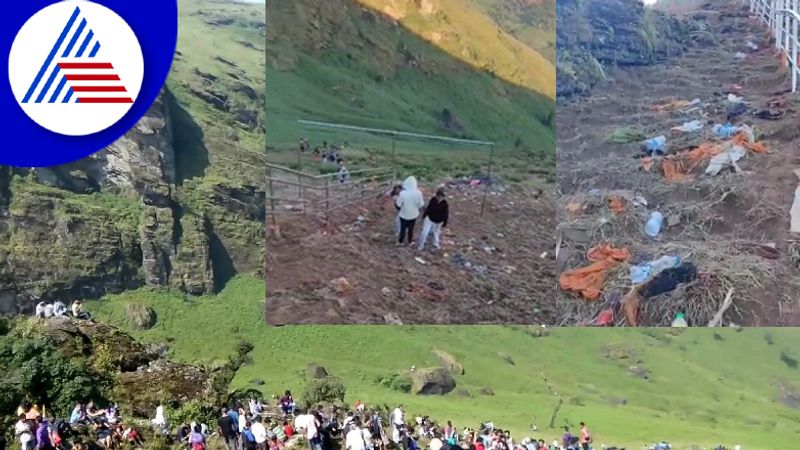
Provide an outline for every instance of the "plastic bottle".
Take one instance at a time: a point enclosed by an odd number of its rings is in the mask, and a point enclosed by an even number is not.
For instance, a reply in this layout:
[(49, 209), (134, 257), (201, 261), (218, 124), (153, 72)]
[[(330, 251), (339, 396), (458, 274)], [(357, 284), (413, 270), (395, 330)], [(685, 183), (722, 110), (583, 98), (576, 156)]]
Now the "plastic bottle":
[(681, 258), (678, 256), (662, 256), (662, 257), (654, 261), (649, 262), (648, 264), (651, 268), (652, 274), (656, 275), (664, 270), (669, 268), (673, 268), (679, 266), (681, 262)]
[(656, 237), (660, 233), (661, 227), (663, 223), (663, 215), (657, 211), (653, 211), (650, 216), (645, 226), (645, 232), (648, 236), (652, 237)]
[(665, 149), (666, 137), (662, 135), (656, 137), (645, 140), (645, 147), (648, 153), (652, 155), (654, 154), (659, 155), (663, 154)]
[(740, 131), (740, 127), (737, 127), (730, 124), (720, 125), (722, 124), (716, 124), (712, 127), (712, 131), (719, 137), (726, 138), (730, 138), (735, 134)]
[(684, 313), (680, 312), (678, 313), (677, 313), (671, 325), (672, 327), (681, 328), (688, 327), (688, 324), (685, 318), (685, 317)]
[(630, 279), (635, 284), (640, 284), (666, 269), (676, 267), (681, 264), (681, 258), (678, 256), (662, 256), (661, 258), (647, 263), (630, 267)]

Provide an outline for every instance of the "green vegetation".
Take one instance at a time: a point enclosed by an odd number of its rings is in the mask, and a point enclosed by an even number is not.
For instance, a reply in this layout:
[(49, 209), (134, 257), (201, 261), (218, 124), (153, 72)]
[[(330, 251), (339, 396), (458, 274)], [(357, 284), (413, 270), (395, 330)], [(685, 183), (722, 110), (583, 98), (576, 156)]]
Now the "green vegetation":
[[(181, 360), (222, 360), (235, 352), (242, 338), (253, 344), (249, 362), (238, 369), (232, 388), (255, 388), (270, 396), (289, 388), (300, 393), (306, 384), (306, 367), (312, 360), (343, 381), (348, 405), (358, 399), (368, 404), (404, 403), (412, 413), (423, 413), (465, 424), (490, 419), (507, 425), (518, 435), (533, 434), (552, 439), (560, 431), (547, 429), (556, 401), (551, 388), (565, 399), (554, 425), (589, 423), (598, 443), (623, 445), (633, 448), (652, 440), (667, 439), (685, 449), (692, 442), (708, 447), (723, 442), (758, 450), (789, 448), (800, 434), (799, 384), (796, 343), (799, 329), (692, 329), (680, 332), (670, 329), (559, 329), (546, 332), (534, 327), (334, 326), (265, 328), (262, 319), (263, 282), (242, 276), (233, 280), (219, 296), (188, 301), (172, 294), (146, 290), (111, 297), (90, 306), (98, 316), (124, 327), (145, 341), (168, 342), (174, 355)], [(464, 375), (455, 375), (457, 391), (444, 396), (412, 396), (393, 386), (393, 378), (411, 367), (434, 367), (441, 364), (433, 350), (446, 351), (464, 367)], [(149, 331), (135, 331), (123, 315), (126, 303), (143, 303), (156, 309), (160, 322)], [(544, 432), (533, 433), (528, 429), (533, 422)], [(267, 380), (261, 387), (254, 380)]]
[[(294, 2), (268, 2), (267, 108), (270, 118), (267, 127), (270, 160), (282, 164), (295, 164), (297, 143), (302, 136), (309, 138), (312, 148), (323, 143), (348, 142), (345, 156), (351, 169), (391, 164), (391, 139), (350, 132), (301, 127), (296, 120), (305, 119), (497, 142), (501, 167), (495, 167), (497, 172), (524, 174), (529, 166), (554, 170), (555, 131), (553, 94), (555, 74), (553, 64), (502, 30), (485, 14), (465, 0), (436, 1), (433, 12), (427, 2), (403, 2), (398, 11), (374, 0), (337, 0), (323, 3), (301, 0)], [(442, 174), (485, 172), (488, 149), (474, 149), (400, 140), (395, 151), (406, 169), (436, 177)]]
[(556, 0), (473, 0), (473, 3), (489, 14), (494, 20), (518, 39), (543, 55), (553, 64), (556, 60), (556, 52), (555, 48), (556, 42), (555, 26), (556, 20)]

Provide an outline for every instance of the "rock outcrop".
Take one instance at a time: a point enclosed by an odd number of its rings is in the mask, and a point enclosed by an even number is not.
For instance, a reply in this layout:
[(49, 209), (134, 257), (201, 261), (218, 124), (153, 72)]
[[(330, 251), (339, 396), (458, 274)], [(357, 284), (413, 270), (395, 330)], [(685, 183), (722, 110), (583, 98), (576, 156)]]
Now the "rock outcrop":
[[(60, 299), (67, 302), (74, 298), (94, 298), (146, 285), (170, 287), (195, 295), (214, 292), (214, 280), (208, 227), (204, 218), (184, 211), (176, 197), (176, 166), (170, 108), (164, 92), (132, 130), (103, 151), (73, 163), (48, 168), (20, 169), (0, 167), (0, 313), (31, 312), (36, 302)], [(237, 199), (226, 199), (246, 210), (236, 212), (248, 217), (259, 217), (258, 209)], [(219, 193), (221, 202), (234, 192), (224, 190)]]
[(411, 393), (417, 395), (444, 395), (454, 390), (456, 386), (455, 380), (448, 370), (440, 367), (435, 368), (428, 368), (418, 369), (409, 373), (412, 384)]
[(558, 0), (557, 8), (557, 95), (561, 97), (586, 93), (594, 86), (606, 80), (606, 68), (616, 65), (643, 65), (656, 63), (685, 51), (691, 40), (691, 31), (696, 25), (645, 7), (640, 0)]

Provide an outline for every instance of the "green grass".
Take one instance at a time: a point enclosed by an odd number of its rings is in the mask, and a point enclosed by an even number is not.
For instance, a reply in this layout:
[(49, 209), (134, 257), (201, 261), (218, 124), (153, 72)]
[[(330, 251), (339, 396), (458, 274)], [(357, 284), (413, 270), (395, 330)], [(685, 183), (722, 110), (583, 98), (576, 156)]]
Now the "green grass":
[[(622, 445), (632, 448), (665, 438), (681, 449), (695, 443), (707, 447), (721, 443), (756, 450), (790, 449), (800, 436), (800, 409), (792, 409), (780, 402), (778, 386), (800, 391), (800, 371), (791, 361), (800, 358), (796, 345), (800, 329), (692, 329), (676, 334), (672, 329), (554, 329), (549, 336), (536, 338), (531, 335), (533, 328), (484, 326), (439, 327), (433, 326), (316, 326), (267, 328), (262, 321), (263, 282), (254, 278), (241, 277), (233, 280), (217, 297), (191, 300), (164, 291), (142, 290), (92, 303), (89, 308), (99, 317), (128, 329), (123, 310), (127, 302), (145, 303), (156, 309), (160, 321), (154, 329), (133, 334), (149, 342), (169, 342), (174, 355), (181, 360), (210, 362), (227, 357), (242, 338), (253, 343), (252, 362), (238, 371), (233, 388), (252, 387), (271, 395), (287, 388), (299, 391), (303, 384), (303, 372), (309, 361), (319, 363), (346, 381), (349, 403), (359, 399), (368, 403), (404, 403), (412, 413), (423, 413), (468, 426), (487, 419), (511, 428), (517, 436), (531, 435), (552, 440), (560, 431), (546, 429), (556, 401), (542, 380), (542, 373), (565, 401), (555, 425), (589, 423), (598, 443)], [(389, 390), (374, 383), (375, 378), (413, 366), (422, 367), (436, 365), (432, 349), (449, 351), (464, 367), (467, 374), (457, 377), (458, 387), (470, 391), (472, 398), (453, 393), (442, 397), (416, 397)], [(637, 361), (650, 372), (648, 380), (632, 376), (627, 371)], [(492, 397), (479, 394), (482, 387), (490, 387), (496, 394)], [(505, 362), (499, 353), (509, 354), (516, 365)], [(250, 384), (255, 378), (267, 381), (263, 387)], [(543, 432), (529, 432), (531, 422), (537, 424)], [(629, 359), (619, 359), (624, 354), (635, 355)]]
[[(265, 142), (263, 129), (264, 121), (264, 4), (211, 0), (179, 0), (179, 31), (176, 56), (167, 84), (180, 108), (186, 111), (191, 120), (199, 129), (193, 140), (201, 140), (208, 153), (207, 175), (224, 175), (234, 181), (258, 185), (263, 182), (263, 169), (253, 165), (253, 161), (263, 158)], [(225, 95), (227, 111), (219, 109), (200, 98), (195, 92), (215, 93)], [(236, 119), (239, 110), (249, 112), (257, 116), (257, 123), (252, 126), (245, 125)], [(178, 152), (197, 152), (192, 143), (179, 140)], [(189, 175), (202, 176), (201, 168), (189, 171)], [(192, 153), (185, 158), (189, 166), (197, 156)], [(192, 125), (182, 124), (181, 129), (185, 134)]]
[[(296, 148), (300, 136), (308, 137), (313, 147), (323, 142), (378, 140), (354, 133), (310, 130), (297, 124), (297, 119), (311, 119), (370, 127), (493, 141), (498, 142), (498, 148), (532, 154), (542, 161), (555, 153), (555, 130), (551, 120), (556, 106), (544, 87), (554, 88), (554, 77), (538, 76), (540, 70), (554, 72), (550, 63), (541, 58), (541, 66), (520, 64), (532, 50), (498, 31), (488, 18), (460, 0), (443, 2), (445, 9), (435, 20), (412, 14), (397, 27), (382, 19), (366, 18), (355, 1), (341, 0), (324, 4), (304, 0), (290, 3), (268, 2), (267, 108), (268, 114), (267, 133), (270, 152)], [(452, 44), (468, 53), (461, 45), (475, 51), (477, 60), (464, 61), (449, 43), (434, 44), (425, 36), (438, 29), (444, 32), (460, 29)], [(463, 127), (444, 127), (440, 119), (446, 108)], [(534, 78), (543, 85), (529, 86), (505, 73)], [(495, 52), (496, 60), (489, 62), (486, 55)], [(383, 139), (382, 150), (390, 149), (390, 143)], [(311, 21), (321, 32), (309, 31)], [(508, 54), (517, 54), (517, 59), (512, 61)]]

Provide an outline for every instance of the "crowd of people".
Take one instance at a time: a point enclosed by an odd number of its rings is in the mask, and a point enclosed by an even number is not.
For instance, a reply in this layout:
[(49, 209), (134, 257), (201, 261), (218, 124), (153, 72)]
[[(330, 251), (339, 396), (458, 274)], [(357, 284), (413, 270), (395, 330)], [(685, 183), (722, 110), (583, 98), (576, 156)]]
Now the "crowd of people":
[[(14, 435), (20, 445), (20, 450), (86, 450), (90, 448), (99, 448), (110, 449), (119, 448), (126, 444), (136, 447), (141, 446), (144, 442), (139, 431), (130, 425), (122, 423), (115, 404), (101, 410), (91, 401), (85, 404), (76, 404), (68, 419), (51, 419), (37, 406), (24, 401), (18, 409), (16, 422), (14, 426)], [(82, 439), (71, 439), (81, 434)], [(86, 441), (87, 435), (92, 437)]]
[(38, 303), (35, 310), (35, 316), (40, 318), (63, 317), (72, 317), (84, 320), (91, 320), (90, 314), (84, 310), (84, 305), (83, 301), (78, 299), (73, 302), (69, 309), (67, 307), (65, 303), (59, 300), (51, 303), (43, 302)]
[(418, 251), (422, 251), (426, 246), (429, 236), (433, 235), (433, 247), (437, 250), (441, 248), (441, 238), (442, 230), (447, 226), (449, 217), (449, 206), (443, 186), (438, 187), (434, 196), (426, 203), (422, 192), (418, 187), (416, 177), (410, 176), (401, 184), (394, 186), (389, 194), (396, 211), (394, 223), (396, 235), (398, 236), (397, 245), (401, 247), (406, 241), (409, 246), (414, 245), (413, 240), (415, 226), (418, 219), (422, 218), (422, 230), (416, 245)]
[[(451, 420), (439, 425), (428, 416), (406, 417), (405, 408), (400, 404), (390, 412), (385, 423), (381, 413), (359, 401), (350, 409), (326, 408), (321, 405), (311, 408), (298, 408), (290, 391), (286, 391), (273, 406), (256, 399), (220, 406), (214, 429), (200, 422), (181, 423), (174, 427), (167, 420), (163, 406), (157, 407), (155, 418), (150, 421), (153, 433), (164, 436), (171, 448), (185, 450), (207, 450), (207, 441), (214, 435), (227, 450), (279, 450), (304, 444), (311, 450), (589, 450), (595, 450), (592, 437), (587, 425), (581, 421), (579, 430), (574, 435), (568, 426), (559, 438), (548, 443), (543, 439), (526, 438), (516, 441), (509, 430), (500, 429), (491, 422), (485, 422), (474, 428), (458, 428)], [(13, 432), (21, 450), (109, 450), (143, 447), (145, 440), (141, 431), (123, 420), (115, 403), (103, 408), (90, 401), (86, 403), (76, 403), (68, 419), (49, 419), (38, 406), (23, 401), (18, 410)], [(663, 442), (644, 447), (650, 450), (671, 450), (670, 443)], [(0, 450), (6, 450), (7, 444), (0, 432)], [(625, 450), (603, 445), (603, 450)], [(719, 445), (715, 450), (732, 450)]]

